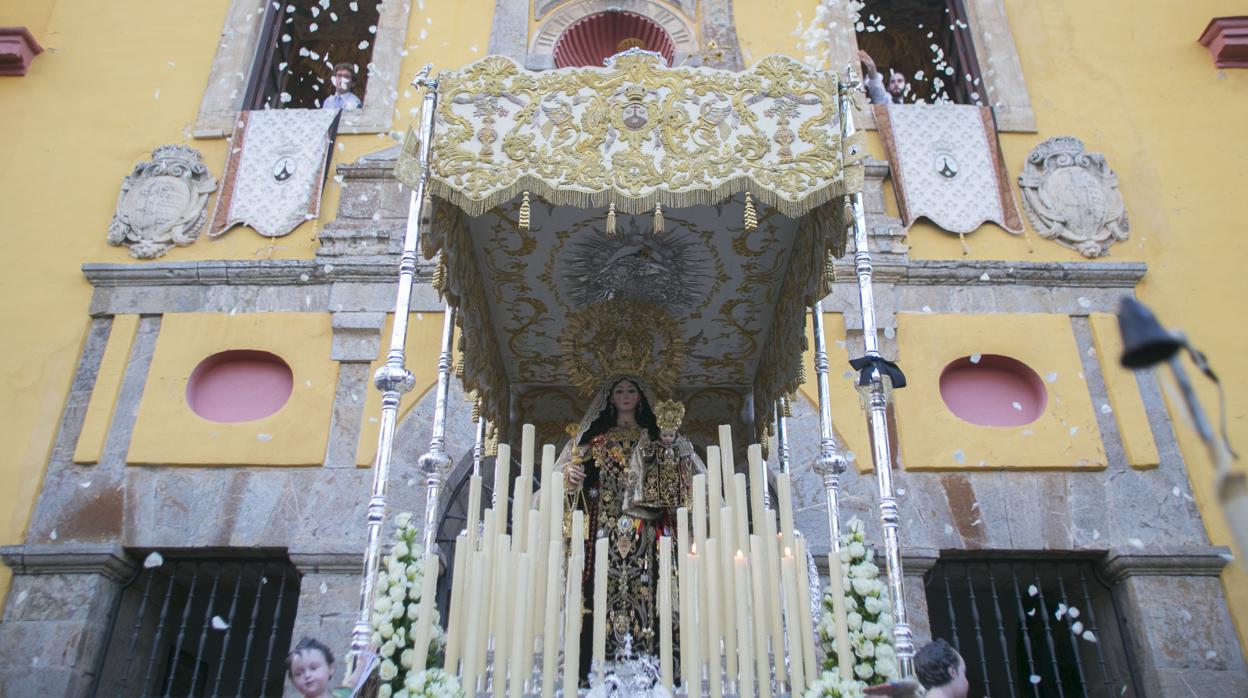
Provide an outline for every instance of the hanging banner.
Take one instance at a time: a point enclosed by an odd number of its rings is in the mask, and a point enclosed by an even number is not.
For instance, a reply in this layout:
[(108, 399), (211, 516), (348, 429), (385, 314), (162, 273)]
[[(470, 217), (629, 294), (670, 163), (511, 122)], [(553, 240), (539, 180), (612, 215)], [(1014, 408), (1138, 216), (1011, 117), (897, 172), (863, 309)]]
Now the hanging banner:
[(901, 216), (907, 229), (920, 217), (926, 217), (942, 229), (959, 234), (971, 233), (988, 220), (1014, 234), (1022, 234), (1024, 230), (1018, 202), (1010, 186), (1006, 170), (1001, 158), (992, 113), (988, 107), (948, 104), (911, 104), (907, 105), (877, 105), (873, 107), (879, 132), (886, 149)]
[(248, 225), (267, 238), (288, 235), (303, 221), (318, 218), (321, 195), (338, 123), (339, 111), (290, 109), (241, 112), (230, 140), (230, 149), (222, 179), (222, 183), (208, 235), (216, 237), (238, 224)]

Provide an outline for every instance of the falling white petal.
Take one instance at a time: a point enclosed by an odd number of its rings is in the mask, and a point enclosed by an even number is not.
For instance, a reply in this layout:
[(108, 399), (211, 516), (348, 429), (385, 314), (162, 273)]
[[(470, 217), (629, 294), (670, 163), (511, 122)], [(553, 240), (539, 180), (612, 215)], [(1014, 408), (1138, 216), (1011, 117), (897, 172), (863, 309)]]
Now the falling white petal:
[(1028, 586), (1028, 592), (1030, 596), (1034, 597), (1038, 595), (1039, 591), (1036, 585), (1033, 584)]
[(1085, 630), (1081, 635), (1084, 640), (1090, 642), (1097, 642), (1097, 638), (1093, 632), (1089, 630)]
[(219, 631), (223, 631), (229, 628), (231, 626), (226, 621), (219, 616), (213, 616), (211, 622), (212, 628)]
[(143, 566), (148, 569), (160, 567), (163, 563), (163, 556), (158, 552), (151, 552), (144, 560)]

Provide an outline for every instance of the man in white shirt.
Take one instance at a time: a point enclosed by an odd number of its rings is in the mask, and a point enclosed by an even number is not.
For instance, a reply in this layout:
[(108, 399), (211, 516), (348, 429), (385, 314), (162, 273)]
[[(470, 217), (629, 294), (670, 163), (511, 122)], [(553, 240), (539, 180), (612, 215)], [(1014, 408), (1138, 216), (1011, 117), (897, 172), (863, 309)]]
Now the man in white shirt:
[(871, 104), (902, 104), (904, 99), (907, 86), (907, 82), (904, 75), (890, 69), (889, 83), (886, 87), (873, 59), (866, 51), (859, 50), (858, 55), (864, 69), (864, 84)]
[(360, 109), (362, 105), (361, 99), (350, 91), (354, 82), (354, 75), (353, 66), (349, 63), (344, 62), (336, 64), (331, 79), (335, 92), (322, 105), (321, 109), (348, 110)]

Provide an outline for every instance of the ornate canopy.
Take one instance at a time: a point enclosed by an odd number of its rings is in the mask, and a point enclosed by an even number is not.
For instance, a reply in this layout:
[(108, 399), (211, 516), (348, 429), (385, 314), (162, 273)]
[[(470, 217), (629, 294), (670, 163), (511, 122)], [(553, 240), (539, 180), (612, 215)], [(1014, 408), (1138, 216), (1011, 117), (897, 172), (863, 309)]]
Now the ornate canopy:
[[(480, 397), (485, 415), (502, 426), (527, 393), (574, 395), (586, 377), (572, 374), (586, 362), (564, 355), (573, 346), (589, 352), (585, 341), (569, 341), (568, 332), (588, 332), (596, 312), (613, 313), (627, 301), (635, 340), (626, 347), (670, 360), (673, 338), (682, 343), (683, 361), (671, 387), (678, 393), (700, 390), (739, 395), (744, 420), (768, 425), (775, 399), (798, 386), (807, 307), (828, 291), (830, 260), (843, 254), (847, 229), (842, 198), (862, 188), (857, 144), (841, 142), (836, 77), (782, 57), (769, 57), (745, 72), (665, 67), (660, 56), (634, 50), (609, 59), (606, 67), (529, 72), (507, 58), (488, 57), (460, 71), (441, 74), (430, 165), (431, 225), (421, 244), (426, 257), (441, 253), (436, 284), (460, 313), (464, 383)], [(395, 174), (413, 188), (421, 172), (415, 134), (409, 131)], [(655, 205), (663, 206), (662, 226), (654, 225)], [(523, 205), (532, 226), (520, 226)]]

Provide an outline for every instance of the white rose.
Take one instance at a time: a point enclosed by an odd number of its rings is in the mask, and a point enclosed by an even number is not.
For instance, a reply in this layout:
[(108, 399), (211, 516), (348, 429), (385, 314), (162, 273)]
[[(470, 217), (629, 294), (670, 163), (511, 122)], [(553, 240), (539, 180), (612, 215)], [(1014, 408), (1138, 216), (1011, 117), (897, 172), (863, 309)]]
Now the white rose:
[(876, 586), (872, 580), (869, 580), (856, 578), (852, 580), (852, 587), (854, 592), (860, 596), (865, 597), (869, 595), (876, 590)]
[(396, 514), (395, 521), (396, 526), (400, 529), (406, 528), (410, 523), (413, 515), (409, 512), (404, 512), (397, 515)]
[(392, 548), (392, 555), (397, 559), (401, 559), (405, 558), (410, 554), (410, 550), (407, 544), (402, 541), (397, 541)]
[(389, 681), (396, 677), (398, 673), (398, 668), (396, 664), (389, 659), (383, 659), (379, 668), (379, 676), (382, 681)]
[(877, 664), (882, 661), (895, 659), (895, 651), (891, 645), (883, 642), (876, 645), (876, 652)]
[(379, 686), (378, 693), (378, 698), (392, 698), (392, 687), (388, 684), (383, 684)]
[(865, 562), (855, 566), (854, 571), (854, 576), (867, 579), (876, 579), (879, 574), (879, 570), (877, 566), (869, 562)]
[(401, 627), (396, 632), (392, 640), (395, 646), (400, 649), (407, 647), (407, 638)]
[(406, 591), (404, 587), (400, 584), (396, 584), (388, 589), (387, 593), (393, 602), (400, 603), (402, 602)]
[(854, 666), (854, 674), (863, 680), (869, 679), (875, 674), (870, 664), (862, 663)]
[(393, 698), (411, 698), (411, 694), (405, 688), (400, 690), (394, 694)]
[(847, 615), (847, 625), (849, 629), (854, 630), (861, 628), (863, 621), (863, 617), (859, 614), (855, 612), (852, 612)]
[(408, 620), (413, 621), (417, 620), (419, 613), (419, 604), (415, 603), (408, 603), (406, 611), (406, 616)]
[[(858, 602), (857, 598), (851, 595), (847, 595), (845, 599), (845, 606), (848, 611), (853, 611), (858, 609)], [(847, 589), (849, 585), (848, 581), (844, 581), (843, 584)]]
[(862, 543), (856, 542), (852, 542), (848, 547), (849, 554), (852, 559), (858, 559), (864, 557), (866, 554), (866, 548)]
[(858, 655), (862, 657), (874, 657), (876, 653), (876, 647), (874, 643), (870, 642), (865, 642), (859, 650)]
[(394, 635), (394, 626), (388, 621), (381, 624), (378, 629), (383, 639), (389, 640)]
[(396, 650), (395, 644), (392, 640), (388, 640), (383, 643), (379, 649), (379, 655), (385, 658), (391, 657), (395, 654)]
[[(414, 661), (415, 653), (414, 649), (409, 648), (404, 650), (400, 655), (400, 665), (405, 669), (411, 669)], [(406, 680), (410, 681), (414, 679), (415, 675), (410, 672)]]
[(392, 603), (391, 599), (385, 595), (376, 597), (373, 608), (380, 615), (385, 615), (389, 613)]
[(883, 611), (885, 607), (883, 601), (877, 597), (867, 597), (864, 601), (864, 605), (867, 612), (872, 615), (876, 615)]
[(861, 533), (864, 529), (864, 524), (862, 520), (857, 517), (852, 517), (848, 524), (849, 531), (853, 534)]

